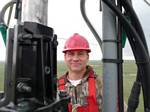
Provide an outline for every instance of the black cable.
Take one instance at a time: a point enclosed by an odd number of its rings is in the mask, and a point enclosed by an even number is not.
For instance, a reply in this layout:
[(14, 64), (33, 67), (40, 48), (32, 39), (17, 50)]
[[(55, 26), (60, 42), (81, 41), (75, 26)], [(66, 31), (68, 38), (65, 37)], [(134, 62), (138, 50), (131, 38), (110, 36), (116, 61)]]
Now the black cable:
[[(134, 11), (134, 10), (130, 4), (132, 3), (130, 3), (131, 1), (129, 3), (129, 0), (122, 0), (122, 5), (124, 6), (126, 13), (127, 11), (128, 16), (130, 16), (131, 22), (131, 23), (134, 27), (136, 30), (136, 31), (140, 36), (141, 40), (143, 43), (143, 44), (145, 47), (148, 53), (147, 43), (146, 42), (144, 33), (140, 23), (136, 14)], [(136, 54), (140, 55), (141, 54), (139, 50), (138, 51), (137, 49)], [(140, 78), (135, 79), (139, 82), (140, 80)], [(131, 44), (133, 43), (135, 42), (131, 42)], [(143, 74), (138, 74), (141, 75)], [(137, 76), (138, 78), (138, 75)]]
[[(128, 105), (127, 112), (135, 112), (137, 107), (138, 107), (139, 102), (139, 98), (141, 89), (141, 81), (140, 83), (141, 77), (141, 73), (140, 73), (142, 68), (140, 64), (140, 67), (138, 64), (137, 66), (138, 68), (136, 80), (133, 85), (130, 95), (128, 101)], [(135, 59), (137, 59), (138, 61), (139, 57), (139, 56), (135, 54), (138, 54), (136, 46), (133, 38), (129, 38), (129, 41), (132, 48)]]
[[(116, 13), (125, 29), (125, 30), (127, 34), (128, 38), (134, 37), (135, 40), (133, 41), (136, 42), (138, 45), (138, 49), (142, 50), (141, 51), (141, 55), (140, 57), (141, 61), (145, 61), (147, 64), (146, 63), (144, 67), (143, 65), (143, 67), (145, 71), (145, 73), (150, 74), (150, 70), (147, 68), (150, 68), (150, 61), (149, 56), (144, 45), (143, 44), (143, 43), (140, 38), (139, 35), (134, 28), (122, 14), (112, 2), (107, 0), (103, 0), (104, 3), (106, 4)], [(149, 110), (150, 106), (149, 108), (150, 105), (149, 104), (150, 99), (149, 101), (148, 97), (149, 99), (149, 94), (148, 92), (150, 91), (146, 91), (145, 86), (146, 88), (146, 86), (145, 82), (143, 88), (144, 92), (143, 90), (144, 98), (145, 110)], [(150, 77), (148, 75), (144, 75), (146, 76), (144, 77), (149, 79)], [(150, 87), (150, 85), (148, 81), (146, 82), (148, 87)], [(136, 64), (139, 66), (140, 66), (140, 64)], [(134, 54), (137, 55), (139, 54)], [(146, 99), (147, 97), (147, 101)], [(137, 59), (136, 60), (137, 62)]]
[(145, 3), (149, 6), (150, 6), (150, 2), (149, 2), (146, 0), (144, 0)]
[(107, 5), (116, 13), (119, 18), (119, 19), (124, 27), (126, 32), (129, 36), (130, 38), (130, 36), (128, 32), (132, 32), (130, 34), (132, 34), (135, 40), (139, 45), (139, 49), (143, 50), (143, 54), (142, 54), (145, 58), (145, 62), (149, 62), (149, 56), (146, 50), (145, 49), (145, 48), (138, 34), (137, 34), (135, 29), (134, 28), (128, 21), (125, 17), (126, 16), (122, 15), (122, 13), (118, 10), (114, 4), (107, 0), (103, 0), (104, 4), (105, 2), (106, 4)]
[[(143, 76), (144, 77), (143, 75), (147, 73), (145, 72), (146, 73), (142, 72), (145, 71), (143, 70), (148, 71), (144, 69), (147, 69), (145, 68), (144, 68), (143, 64), (140, 63), (144, 60), (146, 59), (143, 59), (143, 56), (141, 52), (140, 54), (141, 50), (139, 51), (138, 45), (135, 44), (137, 44), (134, 39), (131, 33), (127, 34), (129, 38), (129, 34), (132, 38), (130, 38), (132, 39), (128, 38), (133, 51), (133, 53), (135, 57), (138, 69), (137, 77), (138, 81), (137, 79), (136, 82), (135, 82), (130, 95), (131, 97), (129, 97), (128, 104), (128, 111), (129, 109), (131, 110), (127, 112), (136, 112), (132, 110), (136, 109), (135, 107), (139, 106), (138, 105), (138, 99), (140, 98), (138, 98), (140, 94), (140, 87), (142, 86), (136, 84), (141, 82), (141, 80), (143, 80), (143, 79), (139, 77)], [(146, 102), (146, 97), (144, 97), (144, 104), (147, 105), (146, 103), (147, 101)], [(143, 85), (144, 82), (142, 81), (143, 83), (142, 83), (143, 87), (146, 87)], [(132, 97), (133, 95), (135, 97)], [(148, 72), (147, 74), (149, 74)], [(147, 96), (146, 94), (145, 96)], [(144, 90), (145, 92), (145, 89)]]
[(97, 41), (100, 46), (102, 52), (102, 41), (99, 36), (98, 34), (90, 22), (87, 16), (86, 17), (85, 6), (85, 0), (80, 0), (80, 8), (82, 16), (84, 19), (89, 28), (93, 34)]
[(16, 4), (15, 17), (17, 19), (19, 19), (21, 8), (21, 3), (20, 5), (21, 0), (16, 0)]
[(135, 81), (133, 85), (133, 87), (131, 91), (132, 94), (130, 94), (128, 102), (128, 106), (129, 106), (131, 107), (127, 109), (127, 112), (135, 112), (136, 108), (138, 107), (139, 101), (140, 90), (141, 88), (141, 83), (136, 81)]
[[(137, 77), (136, 81), (137, 83), (134, 83), (133, 89), (135, 89), (131, 92), (130, 96), (135, 96), (133, 97), (129, 97), (128, 106), (129, 109), (130, 107), (130, 111), (128, 112), (131, 112), (131, 110), (136, 109), (134, 108), (138, 106), (137, 102), (138, 104), (138, 101), (139, 97), (138, 99), (140, 92), (140, 87), (139, 85), (135, 86), (135, 84), (139, 83), (140, 81), (141, 83), (141, 84), (143, 88), (142, 87), (143, 91), (144, 99), (144, 103), (145, 111), (149, 106), (149, 99), (148, 101), (149, 95), (148, 95), (149, 93), (147, 89), (146, 90), (147, 86), (145, 86), (150, 84), (146, 84), (150, 82), (145, 81), (150, 78), (146, 78), (149, 74), (149, 69), (146, 68), (149, 68), (149, 63), (147, 66), (146, 62), (142, 61), (146, 59), (143, 58), (144, 56), (141, 51), (142, 49), (139, 50), (138, 45), (138, 43), (136, 42), (132, 33), (127, 34), (129, 35), (133, 38), (132, 39), (128, 38), (131, 40), (129, 40), (131, 47), (132, 45), (132, 49), (134, 52), (134, 54), (136, 61), (138, 69)], [(133, 104), (134, 104), (136, 105), (133, 106)], [(132, 105), (131, 104), (132, 101)], [(133, 99), (130, 99), (131, 98)]]
[(4, 18), (5, 14), (7, 9), (11, 6), (12, 6), (17, 2), (14, 0), (9, 2), (2, 8), (2, 9), (0, 13), (0, 21), (1, 25), (2, 23), (7, 26), (9, 26), (5, 23)]
[(122, 0), (122, 4), (125, 9), (125, 10), (127, 13), (128, 15), (128, 12), (131, 20), (131, 23), (134, 27), (139, 35), (148, 53), (148, 49), (147, 44), (146, 42), (144, 33), (142, 27), (138, 18), (134, 10), (128, 0)]
[[(123, 7), (124, 5), (125, 10), (130, 17), (131, 21), (132, 26), (133, 25), (140, 37), (142, 42), (143, 42), (143, 44), (145, 47), (147, 51), (148, 54), (148, 50), (147, 43), (146, 42), (144, 33), (142, 27), (138, 18), (134, 10), (131, 5), (132, 4), (128, 2), (130, 1), (131, 2), (130, 0), (121, 0), (122, 2)], [(141, 54), (139, 50), (137, 50), (137, 53), (140, 55)], [(138, 79), (140, 79), (138, 81), (141, 79), (137, 78)]]
[[(131, 36), (134, 37), (133, 41), (138, 43), (136, 44), (139, 44), (138, 49), (144, 50), (143, 51), (143, 55), (141, 51), (141, 53), (144, 58), (145, 56), (145, 62), (149, 62), (149, 56), (145, 48), (145, 47), (142, 42), (139, 36), (134, 28), (129, 22), (123, 14), (122, 16), (122, 14), (117, 8), (114, 4), (107, 0), (103, 0), (104, 4), (105, 2), (106, 4), (107, 5), (116, 13), (119, 18), (119, 19), (124, 27), (126, 32), (129, 36), (128, 38), (131, 37), (130, 35), (133, 35)], [(130, 31), (130, 34), (129, 33)]]
[(46, 103), (46, 92), (45, 79), (45, 73), (44, 69), (45, 71), (44, 65), (45, 67), (44, 63), (45, 65), (44, 60), (44, 47), (43, 49), (44, 45), (43, 39), (41, 39), (40, 42), (40, 46), (41, 60), (41, 66), (42, 70), (41, 68), (42, 72), (41, 74), (42, 76), (42, 81), (43, 95), (43, 101), (45, 102), (43, 102), (46, 106), (47, 101)]
[(9, 15), (8, 14), (7, 26), (9, 26), (10, 21), (13, 8), (13, 6), (10, 6)]
[[(124, 112), (124, 99), (123, 95), (124, 97), (123, 92), (123, 68), (122, 63), (119, 63), (118, 66), (118, 98), (119, 104), (118, 102), (118, 107), (121, 112)], [(118, 56), (116, 57), (120, 60), (122, 60), (122, 33), (123, 31), (122, 26), (120, 20), (117, 19), (118, 25), (118, 31), (116, 32), (118, 32), (117, 36), (117, 40), (119, 41), (117, 44), (117, 48), (118, 52), (117, 50)], [(117, 5), (118, 3), (117, 7), (120, 9), (121, 12), (122, 8), (122, 5), (120, 0), (117, 0)]]

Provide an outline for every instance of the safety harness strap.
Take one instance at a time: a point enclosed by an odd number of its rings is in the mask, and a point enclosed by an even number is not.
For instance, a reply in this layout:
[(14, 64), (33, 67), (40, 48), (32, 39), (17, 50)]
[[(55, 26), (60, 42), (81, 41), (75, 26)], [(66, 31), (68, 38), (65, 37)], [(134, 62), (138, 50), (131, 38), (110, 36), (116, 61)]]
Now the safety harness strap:
[(94, 75), (94, 71), (90, 71), (88, 82), (89, 96), (97, 97), (96, 96), (96, 90), (95, 79), (96, 77)]
[(65, 75), (64, 75), (58, 79), (58, 89), (61, 90), (65, 90), (65, 82), (66, 84), (65, 79)]

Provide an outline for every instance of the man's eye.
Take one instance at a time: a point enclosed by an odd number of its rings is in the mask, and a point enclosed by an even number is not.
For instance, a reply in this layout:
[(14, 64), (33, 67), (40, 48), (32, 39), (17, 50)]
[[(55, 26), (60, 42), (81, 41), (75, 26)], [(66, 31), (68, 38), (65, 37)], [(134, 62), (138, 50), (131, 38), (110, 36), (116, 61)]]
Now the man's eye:
[(72, 53), (68, 53), (69, 56), (75, 55)]
[(83, 52), (81, 52), (77, 55), (85, 55), (85, 53)]
[(83, 53), (79, 53), (80, 54), (77, 54), (81, 56), (85, 54)]

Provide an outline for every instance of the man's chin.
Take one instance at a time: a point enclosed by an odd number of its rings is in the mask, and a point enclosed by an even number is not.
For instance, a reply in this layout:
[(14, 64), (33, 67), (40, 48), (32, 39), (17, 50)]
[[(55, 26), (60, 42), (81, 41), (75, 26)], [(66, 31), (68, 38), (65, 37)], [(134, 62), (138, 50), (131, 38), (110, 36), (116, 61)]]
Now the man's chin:
[(82, 70), (79, 68), (74, 68), (76, 67), (72, 68), (72, 71), (76, 72), (80, 72)]

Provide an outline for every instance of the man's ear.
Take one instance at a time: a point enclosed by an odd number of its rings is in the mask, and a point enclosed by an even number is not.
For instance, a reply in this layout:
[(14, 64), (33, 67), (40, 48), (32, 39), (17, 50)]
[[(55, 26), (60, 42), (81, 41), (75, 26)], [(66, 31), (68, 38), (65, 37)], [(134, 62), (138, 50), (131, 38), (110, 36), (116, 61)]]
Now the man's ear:
[(89, 61), (89, 53), (87, 53), (88, 59)]
[(66, 53), (64, 53), (64, 60), (66, 60)]

